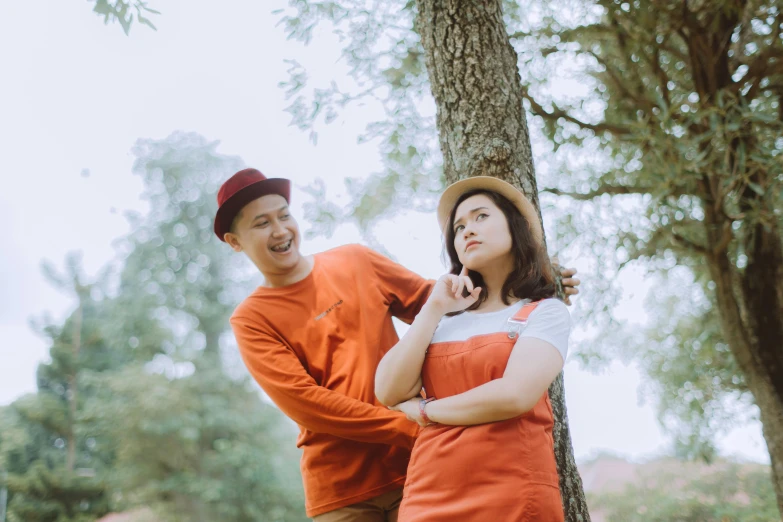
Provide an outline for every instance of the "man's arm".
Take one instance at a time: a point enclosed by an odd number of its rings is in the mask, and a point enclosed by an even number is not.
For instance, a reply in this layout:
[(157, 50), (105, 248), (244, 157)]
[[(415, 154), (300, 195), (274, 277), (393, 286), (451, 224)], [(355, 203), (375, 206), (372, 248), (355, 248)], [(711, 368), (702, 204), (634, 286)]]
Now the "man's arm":
[(326, 433), (343, 438), (361, 442), (388, 444), (411, 448), (418, 433), (418, 425), (407, 420), (405, 416), (387, 409), (360, 401), (320, 386), (306, 371), (297, 356), (280, 340), (251, 320), (235, 316), (230, 320), (244, 361), (251, 374), (274, 403), (289, 417), (302, 427), (316, 433)]
[(389, 302), (392, 315), (410, 325), (425, 303), (436, 281), (425, 279), (383, 255), (369, 248), (360, 246), (369, 263), (373, 274), (382, 293)]

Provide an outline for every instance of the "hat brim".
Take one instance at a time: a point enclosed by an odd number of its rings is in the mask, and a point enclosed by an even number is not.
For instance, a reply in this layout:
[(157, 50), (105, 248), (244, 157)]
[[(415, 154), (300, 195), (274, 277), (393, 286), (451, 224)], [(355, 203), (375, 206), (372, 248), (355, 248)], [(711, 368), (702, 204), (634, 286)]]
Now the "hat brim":
[(221, 205), (216, 214), (214, 225), (214, 231), (220, 240), (225, 242), (224, 235), (228, 232), (234, 219), (244, 206), (258, 198), (273, 194), (282, 196), (288, 202), (290, 202), (290, 180), (279, 178), (272, 178), (270, 179), (260, 180), (245, 187), (235, 193)]
[(495, 192), (503, 196), (511, 202), (529, 222), (531, 231), (535, 239), (539, 244), (543, 244), (543, 232), (540, 219), (535, 208), (528, 198), (518, 189), (512, 185), (495, 177), (485, 176), (477, 176), (458, 181), (446, 188), (440, 198), (437, 209), (437, 216), (441, 231), (445, 235), (450, 215), (456, 203), (462, 195), (475, 190), (487, 190)]

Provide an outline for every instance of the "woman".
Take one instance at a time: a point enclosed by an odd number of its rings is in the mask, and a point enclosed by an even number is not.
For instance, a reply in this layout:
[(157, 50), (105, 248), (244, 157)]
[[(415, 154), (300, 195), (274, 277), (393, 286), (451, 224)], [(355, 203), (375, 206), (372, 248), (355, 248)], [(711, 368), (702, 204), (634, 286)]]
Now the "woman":
[[(537, 213), (525, 196), (510, 184), (492, 177), (475, 177), (452, 184), (441, 197), (437, 211), (452, 269), (436, 283), (430, 298), (402, 339), (383, 358), (376, 372), (376, 394), (381, 402), (425, 426), (416, 443), (409, 465), (399, 517), (400, 522), (493, 521), (562, 521), (563, 515), (553, 448), (553, 416), (547, 390), (564, 365), (571, 322), (566, 305), (554, 298), (555, 285), (543, 247), (543, 233)], [(420, 396), (423, 387), (427, 400)]]

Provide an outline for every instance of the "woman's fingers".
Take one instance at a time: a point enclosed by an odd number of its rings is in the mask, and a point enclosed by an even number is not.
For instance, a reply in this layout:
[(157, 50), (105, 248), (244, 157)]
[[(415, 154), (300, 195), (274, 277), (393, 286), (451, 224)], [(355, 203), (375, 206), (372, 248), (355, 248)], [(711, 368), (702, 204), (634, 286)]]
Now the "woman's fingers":
[(458, 280), (457, 286), (454, 293), (455, 298), (458, 299), (462, 296), (462, 292), (465, 285), (464, 277), (461, 276), (457, 278)]
[(455, 285), (457, 284), (458, 280), (457, 276), (455, 276), (451, 274), (448, 274), (444, 279), (445, 285), (446, 283), (446, 288), (448, 292), (454, 292), (455, 290)]
[[(446, 291), (451, 293), (456, 301), (469, 298), (473, 301), (477, 300), (481, 290), (480, 288), (475, 288), (473, 282), (468, 274), (467, 268), (463, 267), (463, 268), (459, 275), (449, 274), (445, 274), (441, 279), (445, 286)], [(465, 290), (467, 290), (467, 294), (465, 295)]]
[(462, 298), (463, 289), (467, 289), (468, 293), (472, 294), (474, 287), (467, 268), (464, 264), (458, 277), (460, 282), (460, 287), (458, 288), (458, 292), (455, 292), (455, 298)]
[(464, 286), (468, 292), (472, 294), (474, 289), (474, 286), (472, 281), (469, 276), (465, 276), (464, 278), (463, 276)]

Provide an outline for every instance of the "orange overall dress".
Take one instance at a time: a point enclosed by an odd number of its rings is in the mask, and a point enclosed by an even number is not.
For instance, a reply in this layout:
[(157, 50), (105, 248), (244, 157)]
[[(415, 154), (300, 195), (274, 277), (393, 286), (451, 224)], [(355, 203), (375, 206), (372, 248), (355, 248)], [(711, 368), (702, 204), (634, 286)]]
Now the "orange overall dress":
[[(409, 465), (399, 517), (399, 522), (560, 522), (564, 518), (555, 461), (552, 432), (554, 415), (546, 392), (532, 410), (516, 418), (498, 422), (472, 426), (450, 426), (434, 424), (423, 429), (416, 442)], [(469, 337), (466, 341), (433, 343), (429, 347), (422, 370), (422, 381), (428, 396), (438, 399), (459, 394), (502, 376), (516, 339), (514, 330)], [(530, 303), (521, 308), (509, 322), (511, 330), (515, 324), (524, 324), (537, 303)]]

